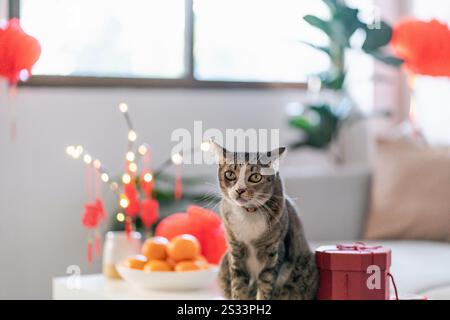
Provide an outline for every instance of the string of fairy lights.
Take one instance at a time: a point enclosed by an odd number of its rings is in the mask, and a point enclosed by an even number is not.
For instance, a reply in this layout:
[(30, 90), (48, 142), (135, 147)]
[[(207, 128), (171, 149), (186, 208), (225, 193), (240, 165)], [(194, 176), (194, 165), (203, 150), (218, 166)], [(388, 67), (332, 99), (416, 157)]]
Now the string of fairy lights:
[[(74, 159), (81, 159), (87, 166), (92, 166), (102, 181), (108, 185), (111, 191), (117, 195), (119, 200), (119, 205), (123, 210), (116, 214), (117, 221), (124, 223), (127, 217), (122, 211), (126, 209), (130, 204), (129, 200), (125, 194), (121, 192), (119, 183), (111, 178), (110, 172), (99, 159), (95, 157), (81, 145), (68, 145), (65, 152)], [(132, 174), (138, 173), (138, 163), (145, 157), (149, 158), (149, 154), (150, 150), (149, 145), (145, 143), (141, 144), (136, 148), (136, 144), (138, 136), (135, 130), (130, 116), (128, 112), (128, 105), (123, 102), (118, 105), (120, 111), (123, 115), (127, 125), (128, 133), (127, 132), (128, 144), (127, 151), (125, 155), (126, 163), (125, 173), (121, 177), (121, 182), (125, 185), (130, 184), (133, 178)], [(149, 172), (143, 172), (142, 179), (148, 184), (163, 171), (167, 167), (171, 165), (180, 166), (183, 162), (183, 154), (179, 152), (173, 154), (157, 169), (153, 173)], [(209, 150), (209, 142), (203, 142), (200, 146), (200, 150), (205, 151)], [(196, 148), (192, 148), (186, 152), (194, 152)]]

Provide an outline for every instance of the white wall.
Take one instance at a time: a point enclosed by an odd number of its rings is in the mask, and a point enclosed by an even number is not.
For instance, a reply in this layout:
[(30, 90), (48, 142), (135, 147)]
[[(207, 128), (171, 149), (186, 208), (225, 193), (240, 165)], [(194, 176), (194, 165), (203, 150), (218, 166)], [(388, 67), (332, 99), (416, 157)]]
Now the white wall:
[[(50, 280), (52, 276), (64, 275), (67, 266), (71, 264), (81, 265), (83, 274), (99, 271), (99, 263), (89, 267), (85, 261), (85, 247), (86, 235), (81, 225), (80, 218), (85, 198), (83, 164), (68, 157), (65, 153), (65, 146), (74, 143), (81, 143), (115, 172), (119, 172), (126, 147), (125, 125), (117, 107), (118, 101), (127, 101), (140, 137), (150, 143), (153, 148), (155, 161), (159, 163), (169, 155), (171, 146), (170, 135), (174, 128), (193, 126), (193, 120), (203, 120), (205, 127), (226, 128), (285, 128), (284, 107), (287, 102), (298, 98), (299, 93), (291, 91), (218, 91), (103, 89), (53, 89), (19, 88), (15, 102), (8, 99), (6, 87), (2, 85), (0, 92), (0, 287), (0, 298), (49, 298), (51, 291)], [(9, 137), (9, 124), (11, 104), (15, 104), (18, 112), (18, 140), (13, 144)]]

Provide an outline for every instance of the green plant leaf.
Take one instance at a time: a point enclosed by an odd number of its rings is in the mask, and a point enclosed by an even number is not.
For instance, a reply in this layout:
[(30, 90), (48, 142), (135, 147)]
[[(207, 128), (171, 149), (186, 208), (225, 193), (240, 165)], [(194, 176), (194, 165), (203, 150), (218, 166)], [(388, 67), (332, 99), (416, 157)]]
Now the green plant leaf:
[(329, 8), (332, 14), (333, 13), (337, 10), (337, 9), (339, 5), (338, 1), (336, 0), (322, 0)]
[(293, 127), (300, 129), (306, 132), (310, 132), (313, 128), (313, 127), (309, 121), (305, 117), (301, 116), (297, 116), (290, 119), (289, 120), (289, 124)]
[(311, 25), (319, 29), (329, 36), (331, 36), (331, 32), (330, 23), (316, 16), (311, 15), (307, 15), (303, 17), (304, 20)]
[(350, 47), (350, 39), (356, 30), (365, 26), (358, 18), (359, 10), (354, 8), (349, 7), (344, 4), (339, 4), (336, 11), (333, 16), (332, 21), (333, 29), (332, 27), (334, 37), (339, 39), (340, 43), (346, 47)]
[(367, 26), (364, 28), (366, 32), (366, 38), (363, 44), (362, 49), (366, 52), (373, 52), (386, 45), (390, 42), (392, 35), (392, 28), (385, 22), (381, 20), (380, 28), (374, 29), (369, 29)]
[(326, 88), (334, 90), (340, 90), (343, 88), (346, 77), (346, 73), (344, 72), (337, 74), (334, 75), (329, 72), (324, 72), (319, 74), (319, 76), (322, 82), (322, 85)]

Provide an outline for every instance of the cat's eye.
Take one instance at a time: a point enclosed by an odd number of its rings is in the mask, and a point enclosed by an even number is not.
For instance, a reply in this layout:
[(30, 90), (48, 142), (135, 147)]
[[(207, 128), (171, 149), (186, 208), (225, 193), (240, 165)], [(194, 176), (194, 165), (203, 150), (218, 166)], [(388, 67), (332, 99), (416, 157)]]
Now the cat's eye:
[(236, 174), (232, 171), (226, 171), (224, 175), (226, 179), (232, 181), (236, 179)]
[(249, 182), (256, 183), (260, 182), (262, 179), (262, 175), (258, 173), (253, 173), (255, 174), (250, 175), (248, 179)]

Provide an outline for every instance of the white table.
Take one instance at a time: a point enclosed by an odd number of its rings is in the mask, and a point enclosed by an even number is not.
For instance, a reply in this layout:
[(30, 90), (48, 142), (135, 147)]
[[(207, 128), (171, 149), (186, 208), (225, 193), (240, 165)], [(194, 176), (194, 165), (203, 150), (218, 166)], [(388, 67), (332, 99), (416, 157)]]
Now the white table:
[(102, 274), (89, 275), (53, 278), (53, 299), (62, 300), (85, 299), (116, 300), (136, 299), (139, 300), (151, 300), (156, 299), (163, 300), (167, 299), (180, 300), (185, 300), (189, 299), (196, 300), (202, 300), (223, 299), (216, 283), (212, 284), (208, 289), (189, 291), (156, 291), (137, 288), (122, 280), (112, 280), (106, 279)]

